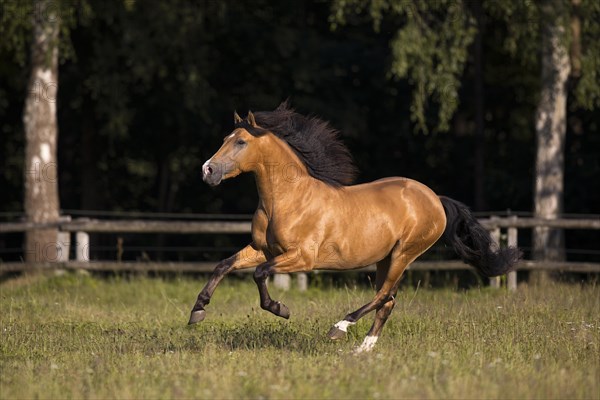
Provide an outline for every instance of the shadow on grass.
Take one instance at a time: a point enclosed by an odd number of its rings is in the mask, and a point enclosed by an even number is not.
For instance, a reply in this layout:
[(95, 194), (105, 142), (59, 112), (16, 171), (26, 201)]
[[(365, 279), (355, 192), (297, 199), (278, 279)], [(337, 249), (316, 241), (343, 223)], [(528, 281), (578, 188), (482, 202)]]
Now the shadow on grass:
[(208, 342), (231, 351), (238, 350), (278, 349), (297, 352), (305, 354), (313, 354), (326, 347), (329, 341), (325, 336), (320, 323), (316, 321), (297, 323), (289, 321), (277, 321), (255, 320), (248, 320), (231, 324), (205, 325), (197, 330), (198, 334), (204, 338), (203, 342)]
[(323, 331), (324, 324), (314, 320), (294, 322), (290, 321), (247, 320), (241, 321), (225, 321), (200, 324), (190, 327), (181, 325), (173, 326), (152, 327), (145, 323), (122, 323), (112, 324), (88, 322), (72, 322), (64, 321), (41, 324), (34, 327), (26, 324), (10, 326), (11, 331), (7, 333), (5, 342), (0, 346), (0, 358), (23, 360), (33, 357), (45, 358), (57, 353), (74, 353), (89, 354), (96, 353), (120, 355), (127, 354), (142, 354), (148, 356), (169, 353), (182, 352), (203, 353), (208, 346), (214, 346), (223, 351), (254, 350), (273, 349), (311, 355), (331, 351), (331, 344)]

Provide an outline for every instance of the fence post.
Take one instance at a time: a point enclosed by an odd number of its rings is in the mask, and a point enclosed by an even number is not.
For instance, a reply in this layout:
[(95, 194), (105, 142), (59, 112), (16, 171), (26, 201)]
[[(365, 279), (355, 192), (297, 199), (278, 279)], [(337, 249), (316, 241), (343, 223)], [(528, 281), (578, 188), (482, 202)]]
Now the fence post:
[[(508, 227), (508, 233), (507, 244), (509, 247), (513, 247), (518, 248), (518, 231), (516, 226)], [(507, 287), (509, 291), (517, 291), (517, 271), (515, 266), (515, 269), (507, 274)], [(517, 216), (513, 216), (509, 219), (516, 225)]]
[(291, 278), (289, 274), (274, 274), (273, 277), (273, 285), (277, 288), (286, 291), (290, 289), (291, 283)]
[[(493, 242), (492, 246), (495, 246), (494, 245), (498, 247), (500, 246), (500, 229), (501, 228), (497, 227), (490, 232)], [(500, 277), (490, 277), (489, 280), (490, 287), (495, 288), (500, 288)], [(498, 217), (494, 216), (493, 216), (489, 219), (493, 221), (498, 219)]]
[(70, 244), (70, 239), (71, 235), (70, 232), (59, 231), (57, 237), (59, 253), (57, 259), (58, 262), (65, 262), (69, 261)]
[(79, 231), (76, 234), (76, 261), (89, 262), (89, 243), (90, 245), (89, 236), (87, 232)]
[(297, 286), (299, 291), (306, 291), (308, 287), (308, 278), (306, 273), (298, 273), (297, 276)]
[[(70, 256), (71, 236), (70, 232), (61, 231), (59, 226), (59, 230), (57, 236), (57, 248), (59, 252), (56, 262), (65, 262), (69, 261)], [(64, 215), (59, 217), (60, 222), (67, 222), (71, 221), (71, 217), (68, 215)]]

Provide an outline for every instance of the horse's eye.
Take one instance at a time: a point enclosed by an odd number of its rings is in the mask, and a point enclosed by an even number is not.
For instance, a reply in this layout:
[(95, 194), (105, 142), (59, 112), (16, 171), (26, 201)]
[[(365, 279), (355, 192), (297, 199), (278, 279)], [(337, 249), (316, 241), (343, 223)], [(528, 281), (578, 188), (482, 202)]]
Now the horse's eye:
[(236, 141), (236, 145), (241, 146), (242, 146), (246, 145), (246, 141), (243, 140), (243, 139), (239, 139)]

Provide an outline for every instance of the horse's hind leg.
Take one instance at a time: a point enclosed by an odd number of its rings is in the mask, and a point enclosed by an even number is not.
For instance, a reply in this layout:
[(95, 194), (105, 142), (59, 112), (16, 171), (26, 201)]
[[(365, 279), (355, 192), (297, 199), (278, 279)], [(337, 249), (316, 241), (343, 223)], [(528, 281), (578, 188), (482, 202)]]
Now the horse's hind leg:
[(377, 309), (375, 319), (367, 335), (360, 346), (356, 348), (355, 352), (358, 353), (371, 351), (375, 344), (382, 330), (396, 303), (396, 301), (394, 297), (397, 292), (398, 285), (400, 281), (399, 279), (393, 291), (392, 298)]
[[(401, 280), (401, 276), (393, 287), (392, 292), (391, 299), (377, 309), (375, 319), (368, 333), (363, 342), (354, 352), (358, 353), (369, 351), (374, 347), (382, 330), (396, 303), (395, 297)], [(386, 276), (380, 273), (378, 268), (377, 283), (377, 290), (380, 290), (385, 280)]]
[[(429, 246), (408, 246), (398, 243), (392, 252), (389, 268), (383, 279), (381, 285), (372, 301), (366, 304), (357, 310), (349, 314), (342, 320), (335, 324), (328, 334), (330, 338), (335, 339), (343, 336), (347, 330), (347, 327), (355, 324), (358, 320), (371, 311), (383, 309), (378, 315), (382, 318), (375, 327), (375, 332), (379, 333), (385, 321), (383, 317), (387, 318), (393, 307), (394, 296), (397, 290), (399, 282), (404, 271), (409, 264)], [(375, 344), (376, 339), (373, 338), (369, 339), (365, 338), (365, 341), (373, 343), (365, 345), (370, 348)], [(380, 268), (383, 276), (384, 267)]]
[[(390, 268), (391, 260), (391, 254), (382, 260), (376, 263), (376, 291), (380, 290), (388, 274)], [(346, 335), (348, 325), (352, 325), (354, 323), (345, 323), (345, 321), (341, 321), (332, 327), (328, 334), (329, 337), (334, 340), (340, 339)]]

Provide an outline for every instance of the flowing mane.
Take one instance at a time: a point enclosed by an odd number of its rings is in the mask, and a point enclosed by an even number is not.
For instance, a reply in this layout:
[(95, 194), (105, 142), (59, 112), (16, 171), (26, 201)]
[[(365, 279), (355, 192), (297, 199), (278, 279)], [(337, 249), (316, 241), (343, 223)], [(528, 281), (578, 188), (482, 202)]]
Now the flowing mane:
[(326, 122), (315, 117), (307, 117), (297, 113), (285, 101), (275, 111), (264, 111), (254, 113), (258, 128), (251, 127), (245, 120), (236, 124), (236, 127), (242, 127), (255, 136), (259, 136), (269, 131), (287, 143), (299, 157), (305, 165), (310, 175), (334, 187), (344, 186), (352, 184), (357, 172), (349, 150), (339, 138), (339, 133)]

